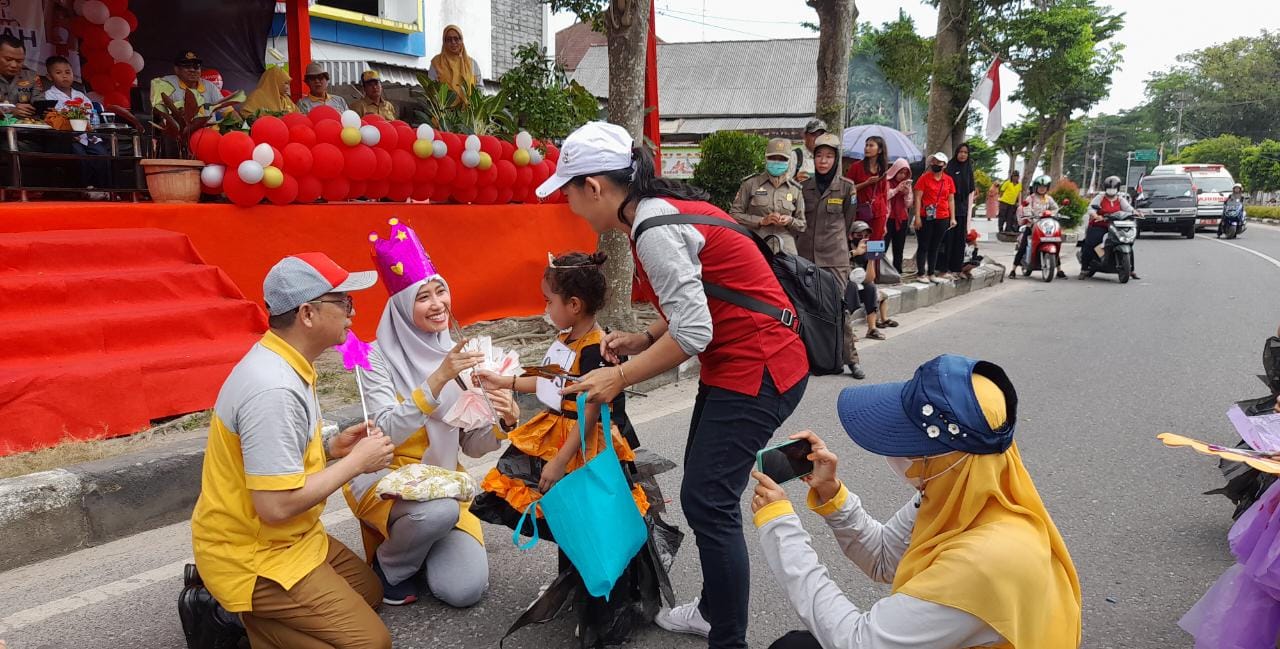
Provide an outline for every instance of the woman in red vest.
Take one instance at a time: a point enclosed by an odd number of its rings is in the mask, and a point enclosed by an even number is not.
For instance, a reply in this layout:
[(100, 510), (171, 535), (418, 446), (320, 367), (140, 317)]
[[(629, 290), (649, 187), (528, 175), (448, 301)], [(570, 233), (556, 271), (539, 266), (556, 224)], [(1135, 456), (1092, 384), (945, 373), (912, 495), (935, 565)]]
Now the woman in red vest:
[(636, 241), (635, 232), (646, 220), (671, 215), (696, 215), (735, 224), (732, 218), (709, 202), (707, 193), (676, 181), (655, 177), (653, 157), (620, 126), (593, 121), (574, 132), (564, 141), (556, 173), (536, 190), (541, 198), (562, 187), (572, 211), (588, 222), (597, 233), (620, 232), (631, 238), (639, 285), (664, 317), (641, 333), (614, 332), (605, 338), (606, 354), (631, 357), (620, 365), (591, 372), (565, 393), (587, 391), (593, 403), (609, 402), (624, 388), (671, 370), (694, 355), (700, 359), (701, 375), (686, 450), (680, 503), (696, 538), (703, 574), (702, 593), (693, 602), (659, 614), (658, 625), (672, 631), (706, 636), (712, 648), (745, 649), (750, 585), (749, 562), (743, 533), (740, 502), (756, 456), (802, 398), (809, 372), (805, 348), (796, 331), (772, 317), (707, 296), (702, 283), (716, 284), (782, 310), (794, 310), (754, 240), (730, 228), (711, 223), (646, 225), (647, 234)]

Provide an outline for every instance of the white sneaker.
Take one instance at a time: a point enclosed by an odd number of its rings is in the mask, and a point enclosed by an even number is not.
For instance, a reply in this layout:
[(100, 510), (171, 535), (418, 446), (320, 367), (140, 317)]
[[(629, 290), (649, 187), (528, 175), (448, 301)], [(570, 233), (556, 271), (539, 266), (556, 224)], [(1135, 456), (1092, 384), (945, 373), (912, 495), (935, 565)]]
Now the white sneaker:
[(692, 602), (670, 609), (665, 609), (659, 612), (655, 618), (655, 622), (662, 628), (668, 631), (701, 636), (708, 637), (710, 632), (710, 625), (703, 617), (699, 610), (700, 598), (695, 598)]

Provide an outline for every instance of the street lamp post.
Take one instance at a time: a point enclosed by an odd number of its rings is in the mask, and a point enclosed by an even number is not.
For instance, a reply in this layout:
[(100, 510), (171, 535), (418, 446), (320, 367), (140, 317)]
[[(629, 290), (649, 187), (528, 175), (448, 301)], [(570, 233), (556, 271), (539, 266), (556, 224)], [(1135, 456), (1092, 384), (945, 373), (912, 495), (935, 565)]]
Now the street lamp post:
[(1134, 151), (1128, 151), (1126, 157), (1126, 171), (1124, 179), (1124, 187), (1128, 190), (1128, 184), (1130, 176), (1131, 163), (1133, 159)]

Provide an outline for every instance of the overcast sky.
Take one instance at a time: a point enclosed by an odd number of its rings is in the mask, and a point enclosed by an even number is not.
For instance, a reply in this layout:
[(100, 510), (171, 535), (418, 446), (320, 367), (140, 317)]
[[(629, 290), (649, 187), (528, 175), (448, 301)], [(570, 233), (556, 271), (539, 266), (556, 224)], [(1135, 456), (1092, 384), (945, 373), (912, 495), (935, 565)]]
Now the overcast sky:
[[(1126, 44), (1122, 68), (1116, 75), (1110, 96), (1093, 111), (1111, 113), (1137, 105), (1143, 100), (1144, 82), (1150, 73), (1175, 63), (1175, 56), (1242, 35), (1256, 35), (1262, 29), (1280, 30), (1280, 0), (1213, 0), (1206, 2), (1155, 0), (1115, 0), (1109, 4), (1126, 15), (1126, 25), (1119, 38)], [(671, 42), (814, 37), (815, 33), (801, 26), (802, 21), (817, 22), (816, 13), (801, 0), (656, 0), (658, 37)], [(857, 3), (860, 13), (858, 21), (878, 24), (895, 19), (901, 8), (914, 18), (919, 31), (929, 35), (936, 30), (936, 10), (917, 0), (862, 1)], [(1006, 70), (1001, 76), (1006, 96), (1016, 87), (1017, 77)], [(553, 32), (573, 23), (571, 14), (553, 15)], [(1020, 111), (1020, 106), (1006, 106), (1006, 123)], [(1262, 83), (1275, 83), (1275, 80), (1258, 80)]]

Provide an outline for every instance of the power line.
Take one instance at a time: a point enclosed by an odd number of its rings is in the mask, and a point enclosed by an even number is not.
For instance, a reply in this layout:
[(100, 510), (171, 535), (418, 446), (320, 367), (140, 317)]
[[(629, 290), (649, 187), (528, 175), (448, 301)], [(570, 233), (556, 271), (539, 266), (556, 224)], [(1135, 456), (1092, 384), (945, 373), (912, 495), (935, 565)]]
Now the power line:
[(759, 34), (712, 24), (705, 22), (682, 17), (668, 13), (664, 10), (659, 10), (654, 13), (662, 16), (690, 23), (721, 30), (747, 35), (766, 40), (770, 40), (770, 37)]
[(704, 14), (673, 9), (668, 6), (664, 6), (660, 11), (699, 17), (703, 19), (719, 20), (735, 22), (777, 25), (781, 24), (796, 25), (800, 25), (803, 21), (789, 21), (748, 19), (719, 16), (709, 16)]

